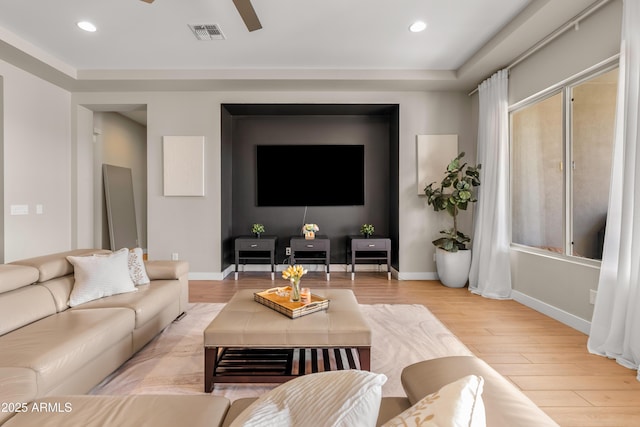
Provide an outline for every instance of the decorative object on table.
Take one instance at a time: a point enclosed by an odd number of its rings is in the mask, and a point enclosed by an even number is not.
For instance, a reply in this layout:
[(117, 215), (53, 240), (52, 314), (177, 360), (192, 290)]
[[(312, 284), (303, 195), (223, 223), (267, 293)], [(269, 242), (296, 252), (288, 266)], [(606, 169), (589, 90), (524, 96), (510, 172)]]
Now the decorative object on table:
[(301, 287), (300, 290), (301, 303), (303, 304), (307, 304), (311, 303), (311, 292), (310, 288), (306, 287)]
[(261, 234), (265, 232), (265, 228), (263, 224), (257, 223), (256, 223), (252, 225), (252, 233), (258, 238), (260, 238)]
[(261, 292), (255, 292), (253, 300), (293, 319), (309, 314), (328, 309), (330, 300), (314, 294), (309, 293), (310, 303), (298, 302), (290, 302), (289, 297), (292, 288), (288, 286), (269, 289)]
[(314, 224), (304, 224), (302, 228), (302, 231), (304, 235), (305, 239), (311, 240), (310, 239), (315, 239), (315, 232), (316, 234), (319, 230), (319, 229), (318, 225)]
[(460, 210), (466, 210), (470, 204), (477, 201), (474, 194), (474, 188), (480, 185), (479, 171), (482, 165), (470, 166), (461, 161), (466, 153), (462, 152), (447, 165), (444, 178), (441, 183), (439, 188), (433, 186), (435, 182), (426, 186), (424, 190), (428, 203), (436, 212), (444, 210), (453, 218), (453, 228), (440, 231), (443, 236), (431, 242), (436, 246), (436, 265), (440, 281), (445, 285), (451, 287), (462, 287), (467, 283), (471, 262), (471, 251), (466, 244), (471, 241), (468, 236), (458, 230), (457, 217)]
[(290, 300), (292, 302), (300, 302), (301, 299), (300, 294), (300, 279), (308, 272), (300, 265), (290, 265), (287, 269), (282, 272), (282, 277), (290, 281), (291, 285)]
[(360, 229), (360, 233), (366, 238), (368, 238), (372, 236), (375, 230), (375, 227), (371, 224), (363, 224)]

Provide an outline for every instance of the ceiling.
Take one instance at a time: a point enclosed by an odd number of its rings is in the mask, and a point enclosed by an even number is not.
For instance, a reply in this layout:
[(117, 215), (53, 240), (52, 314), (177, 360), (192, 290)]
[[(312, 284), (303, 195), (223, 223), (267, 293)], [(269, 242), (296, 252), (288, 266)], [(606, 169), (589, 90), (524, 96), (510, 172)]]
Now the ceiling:
[[(230, 0), (156, 0), (152, 5), (139, 0), (0, 0), (0, 58), (71, 90), (154, 90), (167, 89), (196, 90), (241, 88), (249, 90), (323, 88), (364, 90), (374, 86), (381, 89), (468, 89), (510, 61), (589, 5), (591, 0), (251, 0), (263, 27), (250, 33)], [(224, 40), (198, 41), (188, 24), (217, 24), (225, 36)], [(86, 33), (75, 25), (80, 20), (89, 20), (99, 28), (93, 33)], [(416, 20), (426, 21), (427, 30), (412, 34), (407, 27)]]

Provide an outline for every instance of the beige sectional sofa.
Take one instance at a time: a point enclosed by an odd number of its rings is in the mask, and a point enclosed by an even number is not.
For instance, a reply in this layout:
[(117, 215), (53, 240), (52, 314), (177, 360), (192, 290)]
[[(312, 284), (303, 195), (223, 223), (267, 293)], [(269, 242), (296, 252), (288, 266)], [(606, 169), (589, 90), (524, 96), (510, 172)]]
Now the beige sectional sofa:
[(150, 280), (149, 284), (137, 286), (137, 291), (110, 296), (70, 307), (69, 300), (74, 284), (74, 269), (66, 256), (90, 256), (94, 254), (108, 255), (110, 251), (88, 249), (64, 252), (0, 265), (0, 402), (4, 407), (0, 409), (0, 423), (12, 415), (11, 407), (47, 396), (86, 393), (122, 364), (186, 309), (188, 300), (188, 264), (183, 261), (154, 261), (145, 263), (146, 272)]
[[(134, 395), (130, 396), (63, 396), (40, 399), (29, 404), (24, 412), (18, 414), (7, 421), (2, 427), (25, 427), (29, 426), (48, 427), (68, 426), (101, 427), (105, 426), (136, 427), (143, 425), (158, 427), (172, 427), (179, 425), (194, 427), (229, 427), (238, 416), (256, 400), (252, 398), (238, 399), (232, 403), (226, 398), (207, 395), (178, 396), (162, 395)], [(482, 398), (486, 415), (486, 425), (490, 427), (558, 427), (556, 423), (512, 384), (480, 359), (470, 356), (454, 356), (423, 361), (409, 366), (402, 371), (401, 380), (408, 397), (385, 397), (381, 399), (380, 408), (377, 418), (377, 426), (381, 426), (394, 417), (419, 402), (422, 398), (467, 375), (479, 375), (485, 380)], [(320, 419), (311, 419), (304, 426), (324, 426)], [(45, 408), (45, 410), (36, 410), (32, 408)]]

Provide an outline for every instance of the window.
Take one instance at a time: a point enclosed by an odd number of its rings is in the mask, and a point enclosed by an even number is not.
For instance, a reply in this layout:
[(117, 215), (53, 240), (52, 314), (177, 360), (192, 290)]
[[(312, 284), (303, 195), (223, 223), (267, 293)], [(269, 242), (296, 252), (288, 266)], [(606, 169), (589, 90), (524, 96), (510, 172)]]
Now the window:
[(601, 259), (608, 200), (613, 143), (618, 70), (612, 69), (555, 88), (511, 111), (511, 150), (512, 242), (552, 252), (592, 259)]

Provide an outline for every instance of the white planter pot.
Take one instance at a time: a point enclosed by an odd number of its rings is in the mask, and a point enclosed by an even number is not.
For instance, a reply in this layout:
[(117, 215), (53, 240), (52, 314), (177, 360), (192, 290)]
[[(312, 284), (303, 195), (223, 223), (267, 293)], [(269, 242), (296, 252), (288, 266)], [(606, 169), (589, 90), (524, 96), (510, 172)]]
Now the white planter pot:
[(457, 288), (464, 287), (468, 280), (471, 263), (471, 250), (460, 250), (456, 252), (449, 252), (439, 248), (436, 248), (436, 263), (438, 275), (440, 280), (445, 286)]

